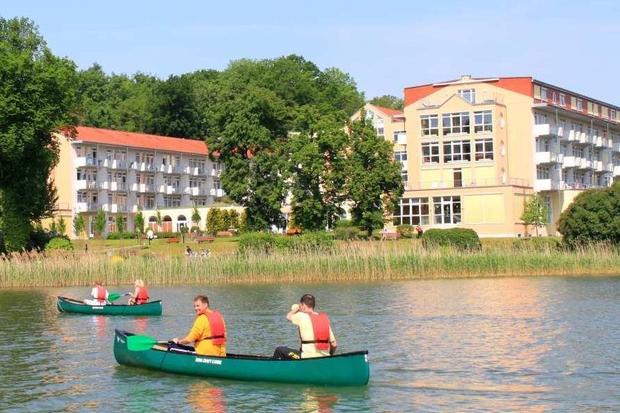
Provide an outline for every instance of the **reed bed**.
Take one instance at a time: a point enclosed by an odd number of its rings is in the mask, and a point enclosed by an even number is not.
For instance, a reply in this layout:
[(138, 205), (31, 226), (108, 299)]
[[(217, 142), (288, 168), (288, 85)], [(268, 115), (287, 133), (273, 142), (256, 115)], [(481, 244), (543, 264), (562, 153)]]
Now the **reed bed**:
[(244, 254), (232, 254), (201, 258), (120, 255), (110, 256), (97, 254), (75, 253), (51, 256), (19, 255), (0, 261), (0, 288), (91, 285), (97, 278), (109, 285), (131, 284), (136, 278), (143, 278), (151, 285), (167, 285), (233, 283), (308, 282), (369, 281), (445, 278), (575, 275), (620, 275), (620, 250), (610, 245), (593, 245), (570, 251), (547, 249), (518, 249), (491, 247), (475, 252), (463, 252), (448, 248), (427, 251), (418, 243), (412, 243), (405, 248), (388, 242), (354, 242), (341, 244), (332, 252), (299, 251), (295, 253), (276, 253), (268, 255)]

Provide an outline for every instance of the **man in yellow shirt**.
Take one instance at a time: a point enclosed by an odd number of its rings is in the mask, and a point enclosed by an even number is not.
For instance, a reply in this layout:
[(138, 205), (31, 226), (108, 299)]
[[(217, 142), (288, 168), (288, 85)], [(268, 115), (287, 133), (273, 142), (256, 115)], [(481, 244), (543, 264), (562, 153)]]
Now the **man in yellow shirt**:
[[(209, 301), (207, 296), (200, 295), (194, 298), (194, 308), (196, 315), (193, 326), (185, 338), (175, 338), (171, 340), (173, 349), (193, 350), (200, 355), (217, 356), (226, 357), (226, 329), (224, 319), (218, 311), (209, 309)], [(194, 348), (186, 346), (194, 342)]]
[(300, 300), (300, 304), (294, 304), (286, 317), (290, 321), (299, 328), (299, 334), (301, 341), (300, 351), (283, 346), (276, 348), (273, 358), (282, 360), (291, 359), (323, 357), (333, 355), (337, 347), (337, 343), (330, 324), (327, 314), (315, 312), (315, 297), (310, 294), (305, 294)]

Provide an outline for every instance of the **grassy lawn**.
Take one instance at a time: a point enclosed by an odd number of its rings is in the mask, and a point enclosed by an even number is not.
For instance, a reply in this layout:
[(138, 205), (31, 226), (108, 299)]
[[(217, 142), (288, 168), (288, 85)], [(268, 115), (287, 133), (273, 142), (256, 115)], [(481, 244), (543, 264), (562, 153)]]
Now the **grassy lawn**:
[(105, 254), (109, 253), (123, 255), (127, 254), (132, 255), (148, 255), (161, 257), (168, 256), (181, 256), (185, 254), (185, 250), (188, 245), (195, 252), (202, 251), (208, 249), (212, 255), (226, 255), (234, 253), (237, 249), (237, 242), (235, 238), (216, 238), (215, 241), (208, 243), (198, 243), (189, 239), (189, 236), (184, 243), (168, 243), (166, 239), (158, 239), (151, 241), (150, 246), (147, 240), (140, 241), (135, 239), (121, 240), (106, 240), (102, 239), (80, 240), (74, 240), (75, 251), (85, 251), (87, 244), (89, 253), (98, 254)]

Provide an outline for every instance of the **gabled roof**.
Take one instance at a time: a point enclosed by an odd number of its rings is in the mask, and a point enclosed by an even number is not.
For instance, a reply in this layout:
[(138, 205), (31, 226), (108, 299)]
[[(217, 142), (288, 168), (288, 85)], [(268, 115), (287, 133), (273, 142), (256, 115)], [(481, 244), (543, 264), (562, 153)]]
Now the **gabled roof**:
[(207, 155), (208, 151), (206, 143), (201, 140), (194, 140), (140, 133), (113, 130), (82, 126), (77, 126), (75, 140), (86, 142), (130, 147), (132, 148), (156, 150), (170, 152), (178, 152), (192, 154)]
[(372, 104), (371, 105), (390, 117), (398, 116), (402, 116), (404, 111), (384, 107)]

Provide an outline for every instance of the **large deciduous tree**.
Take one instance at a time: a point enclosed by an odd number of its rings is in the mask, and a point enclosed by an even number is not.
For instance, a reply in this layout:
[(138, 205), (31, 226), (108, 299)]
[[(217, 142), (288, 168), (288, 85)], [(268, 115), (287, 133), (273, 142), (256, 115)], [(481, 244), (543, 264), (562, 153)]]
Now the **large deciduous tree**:
[(369, 101), (371, 104), (382, 107), (389, 108), (397, 110), (402, 110), (404, 105), (403, 104), (403, 99), (392, 95), (383, 95), (374, 98)]
[(393, 145), (382, 138), (378, 137), (375, 130), (362, 112), (360, 119), (349, 124), (350, 136), (350, 157), (347, 167), (348, 185), (347, 183), (348, 194), (352, 204), (351, 212), (354, 223), (367, 231), (369, 237), (373, 230), (383, 227), (386, 215), (392, 210), (394, 204), (402, 194), (404, 189), (401, 176), (401, 164), (393, 159)]
[(49, 181), (49, 175), (57, 160), (57, 144), (51, 133), (62, 127), (73, 124), (72, 110), (75, 104), (75, 65), (67, 59), (56, 57), (49, 49), (32, 21), (22, 18), (8, 19), (0, 18), (0, 201), (3, 214), (3, 229), (7, 250), (20, 250), (27, 244), (32, 222), (51, 215), (56, 197), (53, 183)]

